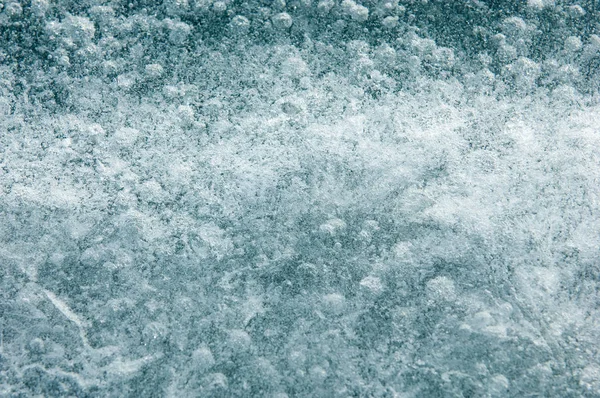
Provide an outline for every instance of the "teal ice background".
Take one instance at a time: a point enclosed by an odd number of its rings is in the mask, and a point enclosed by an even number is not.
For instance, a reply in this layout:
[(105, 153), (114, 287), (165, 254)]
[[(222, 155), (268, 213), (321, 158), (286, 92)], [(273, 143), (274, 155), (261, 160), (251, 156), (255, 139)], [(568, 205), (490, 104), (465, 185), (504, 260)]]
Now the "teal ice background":
[(600, 4), (594, 0), (461, 1), (335, 0), (165, 0), (0, 0), (0, 397), (417, 397), (600, 397)]

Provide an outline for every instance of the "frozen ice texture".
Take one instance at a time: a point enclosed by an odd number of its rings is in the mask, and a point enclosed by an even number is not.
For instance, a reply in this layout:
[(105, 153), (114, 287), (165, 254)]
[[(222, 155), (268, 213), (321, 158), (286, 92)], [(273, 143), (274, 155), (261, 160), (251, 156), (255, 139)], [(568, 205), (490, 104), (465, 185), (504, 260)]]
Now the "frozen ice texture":
[(599, 314), (600, 270), (600, 104), (600, 13), (595, 1), (499, 1), (291, 0), (285, 1), (173, 0), (158, 2), (7, 0), (0, 7), (0, 396), (157, 397), (591, 397), (600, 396)]

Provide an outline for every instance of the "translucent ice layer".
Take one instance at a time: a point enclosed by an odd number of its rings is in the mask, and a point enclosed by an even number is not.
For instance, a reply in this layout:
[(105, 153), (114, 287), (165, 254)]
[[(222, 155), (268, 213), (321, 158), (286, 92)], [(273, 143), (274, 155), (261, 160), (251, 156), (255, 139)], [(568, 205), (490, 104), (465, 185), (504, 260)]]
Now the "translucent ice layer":
[(597, 1), (542, 0), (514, 1), (281, 0), (217, 1), (6, 0), (0, 4), (0, 396), (161, 397), (600, 397), (600, 36), (600, 14)]

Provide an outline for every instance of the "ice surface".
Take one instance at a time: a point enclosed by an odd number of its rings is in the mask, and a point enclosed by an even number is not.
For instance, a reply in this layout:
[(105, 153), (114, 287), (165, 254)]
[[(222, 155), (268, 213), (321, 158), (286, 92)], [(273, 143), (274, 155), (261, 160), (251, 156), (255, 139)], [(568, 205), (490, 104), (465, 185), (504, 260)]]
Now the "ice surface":
[(262, 1), (169, 0), (162, 2), (7, 0), (0, 4), (0, 396), (157, 397), (600, 397), (600, 102), (600, 16), (597, 2), (561, 0), (498, 1), (296, 0)]

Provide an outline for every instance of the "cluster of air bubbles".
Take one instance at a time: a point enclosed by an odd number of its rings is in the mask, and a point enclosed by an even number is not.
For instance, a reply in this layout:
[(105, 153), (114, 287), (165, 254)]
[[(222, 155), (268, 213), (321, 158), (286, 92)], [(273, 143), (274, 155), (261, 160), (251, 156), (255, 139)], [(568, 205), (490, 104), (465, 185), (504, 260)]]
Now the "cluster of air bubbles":
[(0, 396), (172, 395), (199, 396), (505, 396), (600, 395), (600, 366), (598, 362), (598, 290), (599, 161), (600, 15), (595, 2), (562, 0), (493, 1), (381, 0), (171, 0), (160, 2), (5, 0), (0, 5), (0, 368)]
[[(27, 77), (39, 83), (56, 81), (54, 97), (60, 101), (69, 79), (99, 75), (115, 81), (124, 90), (148, 90), (189, 66), (178, 61), (180, 57), (200, 52), (207, 40), (274, 42), (328, 40), (339, 46), (358, 39), (372, 45), (385, 45), (397, 52), (397, 56), (388, 62), (394, 74), (379, 70), (371, 71), (373, 84), (383, 80), (391, 80), (400, 85), (422, 75), (458, 78), (462, 83), (481, 91), (528, 93), (541, 84), (551, 89), (566, 85), (580, 91), (590, 92), (596, 89), (599, 56), (597, 11), (590, 5), (565, 2), (528, 1), (526, 7), (489, 6), (486, 2), (467, 2), (462, 5), (451, 5), (435, 1), (365, 1), (343, 0), (248, 2), (242, 5), (228, 1), (170, 1), (151, 9), (140, 6), (94, 5), (75, 10), (61, 4), (38, 0), (28, 3), (12, 1), (3, 4), (0, 19), (7, 44), (0, 55), (7, 61), (20, 63), (27, 68), (40, 63), (48, 66)], [(370, 69), (368, 57), (353, 60), (361, 71)]]

